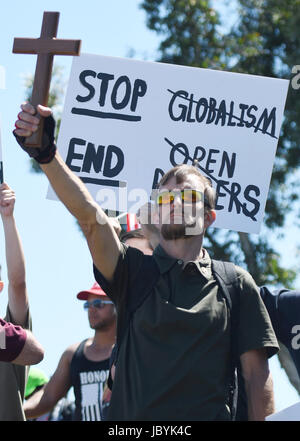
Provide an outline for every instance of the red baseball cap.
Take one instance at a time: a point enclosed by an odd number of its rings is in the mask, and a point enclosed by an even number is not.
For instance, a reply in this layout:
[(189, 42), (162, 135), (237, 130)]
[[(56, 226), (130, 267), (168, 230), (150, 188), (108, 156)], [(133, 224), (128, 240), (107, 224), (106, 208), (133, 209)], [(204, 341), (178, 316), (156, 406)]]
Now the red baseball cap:
[(90, 290), (88, 290), (82, 291), (77, 294), (77, 298), (80, 300), (87, 300), (89, 294), (97, 295), (98, 296), (107, 298), (107, 296), (106, 294), (97, 282), (96, 281)]

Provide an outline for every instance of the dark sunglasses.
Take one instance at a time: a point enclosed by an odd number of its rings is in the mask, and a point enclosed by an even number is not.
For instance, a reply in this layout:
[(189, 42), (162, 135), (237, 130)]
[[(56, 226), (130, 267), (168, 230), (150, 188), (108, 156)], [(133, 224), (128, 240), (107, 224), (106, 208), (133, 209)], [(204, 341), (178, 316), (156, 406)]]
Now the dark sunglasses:
[(103, 308), (106, 304), (113, 304), (113, 302), (108, 300), (96, 299), (95, 299), (91, 301), (87, 301), (83, 304), (83, 308), (86, 310), (87, 310), (92, 306), (99, 309)]
[(173, 203), (176, 195), (179, 195), (181, 199), (182, 203), (194, 203), (198, 202), (203, 201), (203, 193), (200, 191), (192, 189), (182, 189), (184, 190), (174, 191), (162, 191), (156, 195), (156, 202), (159, 206)]

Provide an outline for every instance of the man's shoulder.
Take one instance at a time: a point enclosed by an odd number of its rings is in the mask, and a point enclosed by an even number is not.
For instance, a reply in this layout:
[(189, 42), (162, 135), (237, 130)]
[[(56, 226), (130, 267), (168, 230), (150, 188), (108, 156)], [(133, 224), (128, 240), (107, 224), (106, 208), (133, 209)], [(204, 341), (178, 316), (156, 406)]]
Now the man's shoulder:
[(140, 258), (146, 255), (140, 250), (139, 249), (132, 246), (126, 244), (122, 242), (120, 242), (121, 244), (120, 251), (121, 249), (121, 255), (126, 256), (124, 255), (129, 256), (135, 258)]
[(249, 271), (242, 267), (238, 265), (234, 264), (237, 275), (238, 278), (242, 280), (251, 281), (253, 281), (255, 283), (253, 278)]
[[(247, 270), (240, 266), (230, 262), (227, 262), (232, 264), (234, 269), (234, 275), (236, 278), (235, 283), (239, 290), (240, 295), (244, 296), (253, 295), (257, 297), (258, 295), (259, 297), (259, 288), (256, 283), (252, 276)], [(231, 273), (231, 282), (233, 277)]]
[(252, 276), (249, 272), (249, 271), (242, 267), (236, 264), (232, 263), (232, 264), (234, 267), (237, 279), (241, 286), (246, 285), (248, 284), (257, 286)]
[(300, 301), (300, 291), (295, 290), (291, 289), (283, 288), (283, 289), (272, 290), (272, 295), (281, 299), (283, 299), (287, 302), (289, 302)]
[[(25, 344), (27, 336), (26, 332), (21, 326), (13, 324), (2, 319), (0, 319), (0, 331), (2, 335), (0, 336), (0, 355), (1, 361), (7, 362), (11, 362), (16, 359), (21, 352)], [(4, 347), (1, 346), (1, 343), (4, 343)]]
[[(255, 285), (256, 287), (256, 284), (253, 278), (249, 272), (245, 269), (240, 266), (233, 263), (234, 262), (219, 260), (211, 259), (213, 268), (216, 264), (220, 263), (224, 263), (226, 265), (231, 265), (234, 269), (234, 273), (236, 277), (238, 282), (240, 283), (241, 287), (245, 284)], [(224, 271), (226, 271), (225, 268)]]
[(67, 361), (71, 362), (72, 359), (74, 355), (78, 349), (82, 341), (80, 342), (74, 343), (67, 347), (63, 353), (62, 356), (63, 359), (64, 357)]
[(286, 320), (293, 321), (296, 323), (299, 323), (300, 317), (300, 291), (284, 289), (279, 290), (275, 290), (272, 294), (275, 298), (279, 313), (285, 316)]
[[(122, 265), (126, 262), (127, 265), (130, 266), (135, 267), (136, 263), (143, 260), (145, 256), (142, 251), (138, 249), (128, 245), (122, 242), (120, 242), (120, 254), (116, 269), (116, 273), (120, 269), (120, 265)], [(100, 270), (97, 268), (95, 264), (93, 266), (94, 270), (94, 274), (97, 281), (97, 277), (101, 278), (102, 279), (103, 277)], [(99, 282), (101, 286), (102, 286), (100, 282)]]
[(124, 277), (131, 280), (135, 278), (136, 275), (139, 271), (142, 265), (142, 263), (150, 257), (152, 260), (152, 256), (148, 256), (144, 254), (138, 249), (120, 242), (121, 245), (120, 250), (120, 254), (116, 268), (114, 273), (113, 282), (108, 282), (99, 270), (94, 263), (93, 270), (95, 279), (109, 296), (113, 298), (113, 288), (115, 288), (115, 284), (119, 282), (122, 283), (124, 282)]

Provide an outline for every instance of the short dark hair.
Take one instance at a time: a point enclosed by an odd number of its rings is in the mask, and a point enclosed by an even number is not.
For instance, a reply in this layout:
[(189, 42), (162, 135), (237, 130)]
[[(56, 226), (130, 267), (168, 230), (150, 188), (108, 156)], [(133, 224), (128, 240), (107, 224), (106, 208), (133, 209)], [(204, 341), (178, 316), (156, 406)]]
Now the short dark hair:
[(200, 179), (204, 186), (204, 204), (207, 209), (213, 210), (215, 207), (216, 196), (210, 179), (202, 175), (196, 166), (189, 165), (183, 164), (172, 168), (164, 175), (158, 183), (157, 186), (158, 189), (163, 185), (167, 183), (171, 178), (175, 177), (178, 184), (182, 183), (187, 177), (191, 175), (196, 175)]
[(131, 239), (147, 239), (140, 228), (138, 229), (137, 229), (129, 231), (122, 231), (120, 234), (120, 241), (122, 242), (126, 242), (126, 240)]

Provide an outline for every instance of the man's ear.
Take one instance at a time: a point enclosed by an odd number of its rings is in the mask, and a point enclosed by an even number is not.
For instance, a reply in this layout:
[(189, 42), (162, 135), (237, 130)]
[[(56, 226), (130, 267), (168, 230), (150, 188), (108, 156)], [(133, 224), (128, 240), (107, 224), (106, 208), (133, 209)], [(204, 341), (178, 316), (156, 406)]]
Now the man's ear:
[(216, 218), (216, 214), (215, 210), (210, 209), (212, 210), (207, 210), (204, 215), (204, 228), (206, 229), (210, 226), (212, 225)]

